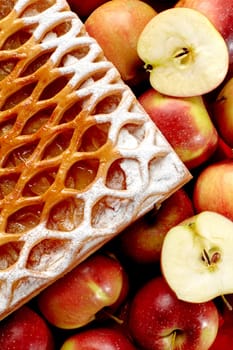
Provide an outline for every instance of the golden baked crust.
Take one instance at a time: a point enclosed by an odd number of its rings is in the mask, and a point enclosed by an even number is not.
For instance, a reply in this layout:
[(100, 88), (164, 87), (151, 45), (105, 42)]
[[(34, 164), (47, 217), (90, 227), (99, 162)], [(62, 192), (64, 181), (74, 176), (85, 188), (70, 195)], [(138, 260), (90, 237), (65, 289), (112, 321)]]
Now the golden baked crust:
[(70, 270), (133, 221), (161, 202), (190, 179), (190, 174), (157, 128), (144, 111), (129, 88), (122, 81), (115, 67), (106, 60), (101, 49), (94, 39), (87, 35), (83, 24), (76, 14), (72, 13), (64, 0), (0, 0), (0, 232), (0, 320), (34, 296), (47, 286)]

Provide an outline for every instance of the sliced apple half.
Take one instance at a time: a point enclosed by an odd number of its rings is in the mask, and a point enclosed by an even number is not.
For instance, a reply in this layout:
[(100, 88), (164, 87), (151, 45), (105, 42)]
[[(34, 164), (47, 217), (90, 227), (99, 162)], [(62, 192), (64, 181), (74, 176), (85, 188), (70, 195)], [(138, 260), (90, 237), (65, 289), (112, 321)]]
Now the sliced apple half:
[(211, 91), (217, 87), (224, 79), (227, 73), (229, 65), (229, 54), (227, 46), (223, 38), (210, 21), (202, 14), (199, 11), (188, 8), (170, 8), (159, 13), (147, 23), (139, 38), (137, 46), (138, 55), (145, 63), (145, 67), (150, 73), (150, 82), (153, 88), (161, 93), (172, 96), (183, 97), (201, 95)]
[(179, 299), (189, 302), (206, 302), (216, 297), (228, 294), (233, 293), (233, 222), (222, 215), (215, 212), (208, 211), (204, 211), (186, 220), (169, 230), (164, 240), (161, 253), (161, 264), (162, 272), (170, 287), (176, 294)]

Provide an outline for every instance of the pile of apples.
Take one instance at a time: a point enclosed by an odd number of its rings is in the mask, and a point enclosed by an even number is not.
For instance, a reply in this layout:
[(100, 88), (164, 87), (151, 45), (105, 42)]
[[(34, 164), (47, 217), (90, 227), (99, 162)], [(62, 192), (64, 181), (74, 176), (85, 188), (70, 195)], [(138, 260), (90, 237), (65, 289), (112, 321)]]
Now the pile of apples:
[(69, 0), (70, 6), (84, 22), (89, 33), (99, 42), (107, 58), (113, 62), (121, 74), (122, 78), (132, 89), (145, 110), (160, 129), (192, 174), (192, 180), (169, 197), (159, 208), (155, 208), (128, 228), (65, 276), (46, 289), (27, 304), (0, 322), (0, 350), (7, 350), (173, 350), (231, 350), (233, 342), (233, 142), (233, 0), (227, 0), (87, 0)]

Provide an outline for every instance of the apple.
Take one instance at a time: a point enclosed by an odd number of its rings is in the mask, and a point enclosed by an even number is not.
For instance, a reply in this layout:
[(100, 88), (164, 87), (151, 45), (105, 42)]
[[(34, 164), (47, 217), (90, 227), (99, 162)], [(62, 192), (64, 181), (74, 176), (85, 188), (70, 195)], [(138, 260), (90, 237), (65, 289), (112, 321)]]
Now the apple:
[(189, 169), (196, 167), (204, 163), (214, 152), (217, 146), (218, 140), (218, 136), (217, 131), (210, 117), (203, 100), (202, 96), (186, 97), (181, 98), (168, 96), (160, 93), (153, 88), (149, 88), (137, 98), (143, 107), (167, 139), (181, 159)]
[(233, 149), (223, 140), (221, 136), (219, 136), (218, 139), (218, 141), (216, 149), (213, 155), (210, 160), (211, 162), (211, 163), (225, 160), (229, 159), (233, 159)]
[(11, 314), (0, 322), (0, 350), (9, 350), (13, 349), (22, 350), (28, 349), (39, 350), (55, 350), (53, 336), (45, 320), (36, 312), (28, 306), (24, 305)]
[(126, 336), (120, 331), (116, 329), (104, 327), (102, 328), (97, 328), (89, 329), (73, 335), (67, 339), (65, 341), (60, 350), (103, 350), (137, 350), (134, 346)]
[(133, 338), (145, 350), (165, 350), (169, 349), (176, 350), (180, 349), (185, 350), (208, 350), (215, 339), (218, 329), (219, 322), (218, 311), (213, 301), (202, 303), (190, 303), (179, 300), (166, 282), (163, 277), (159, 276), (150, 280), (141, 287), (136, 293), (132, 301), (129, 318), (129, 328)]
[(143, 0), (145, 1), (151, 5), (153, 7), (154, 7), (157, 12), (160, 12), (169, 8), (173, 7), (177, 2), (177, 0), (155, 0), (157, 1), (153, 0)]
[(167, 282), (178, 298), (184, 301), (189, 302), (198, 303), (205, 302), (226, 294), (233, 293), (233, 259), (232, 255), (233, 239), (233, 222), (223, 215), (209, 211), (203, 211), (175, 226), (169, 230), (164, 240), (161, 255), (161, 262), (162, 272)]
[(70, 272), (43, 291), (38, 297), (38, 305), (41, 312), (48, 321), (53, 325), (59, 328), (66, 329), (72, 329), (84, 326), (95, 320), (96, 316), (101, 310), (110, 308), (118, 306), (118, 301), (122, 302), (123, 296), (125, 297), (128, 291), (128, 287), (125, 275), (125, 271), (119, 261), (112, 257), (98, 253), (88, 258)]
[(230, 56), (230, 65), (232, 71), (233, 65), (233, 4), (232, 0), (179, 0), (175, 6), (180, 7), (191, 8), (199, 11), (205, 15), (214, 25), (221, 34), (227, 43)]
[(225, 350), (229, 350), (232, 348), (233, 340), (233, 325), (223, 324), (224, 325), (220, 327), (218, 331), (217, 336), (214, 342), (210, 348), (208, 349), (211, 350), (220, 350), (218, 349)]
[(202, 211), (213, 211), (224, 215), (233, 221), (233, 203), (232, 199), (233, 187), (233, 159), (227, 159), (218, 162), (214, 162), (205, 167), (197, 176), (195, 179), (193, 193), (193, 202), (195, 210), (198, 213)]
[(220, 135), (227, 144), (231, 147), (233, 147), (233, 78), (230, 78), (225, 84), (219, 93), (214, 104), (213, 111), (213, 117)]
[(183, 188), (178, 190), (164, 201), (159, 209), (153, 209), (147, 214), (126, 228), (119, 237), (121, 250), (124, 255), (139, 263), (150, 263), (159, 262), (163, 240), (166, 234), (169, 229), (190, 216), (194, 215), (194, 212), (192, 202), (185, 190)]
[(153, 88), (161, 93), (172, 96), (181, 97), (186, 97), (205, 94), (213, 90), (222, 83), (227, 74), (229, 65), (229, 55), (227, 46), (223, 38), (206, 16), (195, 10), (188, 8), (170, 8), (159, 13), (147, 23), (140, 35), (138, 41), (137, 49), (139, 57), (145, 62), (145, 67), (150, 73), (150, 82)]
[(80, 0), (68, 0), (68, 2), (72, 10), (77, 13), (79, 17), (85, 20), (94, 10), (104, 3), (108, 1), (106, 0), (90, 0), (86, 1)]
[(231, 294), (226, 296), (227, 300), (227, 306), (225, 303), (225, 306), (222, 311), (220, 315), (220, 320), (218, 332), (214, 342), (210, 348), (209, 350), (228, 350), (232, 348), (233, 340), (233, 315), (232, 311), (233, 301), (233, 295)]
[(145, 72), (143, 68), (143, 63), (140, 59), (137, 52), (137, 43), (139, 35), (149, 20), (155, 16), (157, 12), (149, 5), (143, 1), (137, 0), (115, 0), (107, 2), (92, 12), (85, 22), (86, 29), (91, 36), (94, 37), (102, 48), (106, 57), (116, 66), (121, 75), (122, 79), (130, 85), (134, 85), (144, 77)]

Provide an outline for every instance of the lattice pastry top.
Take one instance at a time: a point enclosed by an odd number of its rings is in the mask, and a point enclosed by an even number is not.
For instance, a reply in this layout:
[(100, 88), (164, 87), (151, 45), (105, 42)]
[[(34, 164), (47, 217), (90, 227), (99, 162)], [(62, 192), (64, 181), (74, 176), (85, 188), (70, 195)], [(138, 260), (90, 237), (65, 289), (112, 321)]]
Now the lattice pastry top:
[(189, 173), (160, 132), (142, 109), (129, 87), (124, 84), (114, 66), (104, 58), (102, 51), (94, 39), (88, 36), (81, 21), (69, 8), (65, 0), (0, 0), (0, 279), (0, 320), (71, 269), (137, 218), (161, 202), (190, 179)]

